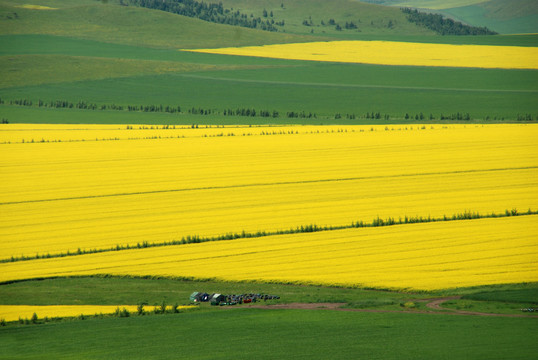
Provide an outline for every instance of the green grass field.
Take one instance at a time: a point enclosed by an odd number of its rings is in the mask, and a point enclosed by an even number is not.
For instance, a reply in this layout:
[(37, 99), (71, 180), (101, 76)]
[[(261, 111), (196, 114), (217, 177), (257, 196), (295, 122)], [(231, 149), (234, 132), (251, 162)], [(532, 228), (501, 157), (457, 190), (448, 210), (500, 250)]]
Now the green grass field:
[(534, 33), (538, 33), (538, 4), (532, 0), (518, 0), (514, 1), (493, 0), (465, 6), (451, 7), (444, 8), (443, 12), (461, 21), (477, 26), (485, 26), (502, 34), (513, 34)]
[[(538, 71), (445, 69), (410, 67), (391, 67), (363, 65), (300, 63), (296, 66), (248, 70), (196, 71), (159, 75), (139, 75), (127, 77), (74, 81), (5, 88), (0, 90), (0, 98), (7, 100), (13, 99), (50, 100), (84, 101), (97, 103), (131, 105), (148, 104), (179, 105), (183, 108), (200, 107), (220, 112), (229, 108), (247, 107), (259, 109), (276, 110), (284, 114), (289, 111), (303, 111), (316, 113), (320, 117), (332, 118), (336, 113), (363, 115), (367, 112), (378, 112), (402, 119), (406, 113), (417, 114), (421, 112), (427, 115), (431, 113), (438, 119), (441, 114), (470, 113), (473, 119), (483, 119), (487, 116), (514, 120), (519, 113), (538, 114), (538, 105), (535, 100), (538, 92)], [(21, 122), (16, 118), (10, 118), (10, 122)]]
[[(476, 359), (530, 359), (537, 350), (536, 318), (484, 317), (445, 314), (419, 313), (425, 306), (420, 306), (410, 311), (399, 304), (412, 300), (466, 293), (466, 297), (490, 293), (474, 311), (488, 309), (492, 300), (505, 299), (505, 307), (512, 305), (520, 307), (527, 301), (536, 301), (537, 284), (528, 284), (473, 288), (419, 294), (340, 288), (270, 284), (202, 282), (167, 279), (105, 278), (82, 277), (30, 281), (0, 285), (0, 304), (108, 304), (148, 302), (147, 310), (151, 311), (153, 304), (170, 303), (186, 303), (190, 292), (197, 291), (232, 293), (266, 293), (280, 295), (282, 299), (266, 303), (329, 302), (349, 303), (347, 308), (377, 310), (408, 311), (404, 312), (362, 312), (327, 310), (254, 309), (239, 305), (232, 307), (212, 307), (204, 303), (199, 309), (178, 314), (135, 316), (124, 318), (103, 318), (69, 319), (34, 325), (9, 324), (0, 328), (0, 344), (4, 356), (11, 359), (36, 358), (80, 358), (84, 359), (107, 358), (208, 358), (312, 358), (427, 359), (450, 353), (450, 357)], [(457, 300), (464, 309), (470, 300)]]
[[(433, 31), (419, 27), (407, 21), (404, 14), (397, 8), (390, 8), (357, 1), (337, 0), (328, 1), (322, 0), (296, 0), (287, 2), (279, 0), (223, 0), (223, 5), (228, 8), (237, 9), (244, 13), (262, 17), (264, 8), (270, 15), (272, 11), (274, 21), (284, 21), (286, 26), (282, 27), (286, 33), (303, 34), (309, 34), (342, 38), (353, 38), (365, 34), (377, 34), (434, 35)], [(358, 29), (345, 29), (345, 22), (352, 22), (357, 25)], [(342, 27), (341, 31), (336, 30), (336, 25), (329, 25), (330, 18)], [(306, 20), (310, 24), (307, 26), (302, 24)]]
[(0, 344), (4, 356), (11, 359), (46, 358), (109, 359), (146, 359), (150, 358), (169, 359), (228, 359), (233, 358), (282, 359), (342, 359), (357, 358), (380, 359), (425, 359), (440, 358), (440, 354), (447, 354), (448, 358), (469, 359), (532, 359), (538, 350), (535, 319), (483, 318), (443, 315), (358, 313), (321, 310), (269, 310), (236, 308), (213, 312), (190, 312), (175, 315), (116, 318), (67, 322), (33, 326), (8, 327), (0, 329)]
[[(189, 295), (195, 291), (230, 294), (253, 293), (273, 294), (281, 296), (280, 300), (271, 301), (267, 303), (345, 303), (347, 308), (401, 311), (405, 310), (401, 305), (410, 301), (415, 303), (415, 309), (422, 310), (428, 309), (422, 300), (451, 296), (462, 296), (462, 300), (455, 300), (450, 303), (456, 307), (471, 299), (477, 303), (473, 311), (513, 314), (521, 314), (521, 306), (532, 306), (538, 302), (538, 283), (488, 286), (419, 293), (318, 286), (303, 286), (283, 284), (245, 283), (210, 281), (198, 281), (175, 279), (158, 279), (107, 277), (72, 277), (18, 282), (0, 285), (0, 305), (108, 305), (145, 303), (151, 306), (165, 302), (169, 304), (188, 304)], [(492, 310), (492, 303), (496, 304), (497, 308)], [(205, 309), (213, 307), (201, 306)], [(497, 303), (505, 304), (499, 307)]]

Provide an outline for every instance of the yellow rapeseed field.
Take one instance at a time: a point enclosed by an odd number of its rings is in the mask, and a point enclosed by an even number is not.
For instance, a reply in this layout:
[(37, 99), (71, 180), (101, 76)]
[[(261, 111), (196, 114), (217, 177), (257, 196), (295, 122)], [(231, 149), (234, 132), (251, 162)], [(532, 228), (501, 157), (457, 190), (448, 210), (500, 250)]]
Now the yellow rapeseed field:
[(47, 6), (39, 5), (27, 4), (23, 4), (25, 5), (18, 6), (18, 7), (26, 9), (37, 10), (56, 10), (57, 8)]
[(61, 258), (26, 261), (0, 264), (0, 281), (46, 277), (100, 274), (173, 276), (203, 278), (216, 278), (221, 280), (305, 283), (386, 288), (431, 290), (463, 286), (538, 281), (538, 243), (535, 238), (538, 231), (538, 215), (514, 217), (400, 225), (386, 227), (364, 228), (265, 237), (103, 253)]
[(430, 66), (489, 68), (524, 69), (538, 69), (538, 47), (532, 47), (436, 44), (383, 41), (332, 41), (328, 42), (319, 42), (257, 46), (233, 48), (207, 49), (189, 50), (199, 52), (218, 54), (249, 56), (300, 60), (375, 64), (386, 65)]
[[(1, 144), (0, 167), (3, 181), (0, 190), (0, 259), (49, 253), (53, 254), (114, 247), (118, 245), (167, 242), (189, 236), (214, 236), (232, 232), (273, 231), (311, 224), (323, 225), (346, 225), (359, 220), (370, 222), (377, 217), (431, 216), (436, 217), (469, 211), (504, 213), (506, 209), (517, 208), (520, 212), (538, 209), (538, 125), (437, 125), (351, 126), (339, 127), (307, 126), (259, 128), (140, 129), (128, 130), (123, 126), (69, 125), (57, 130), (54, 126), (10, 125), (0, 130), (0, 137), (8, 143)], [(28, 143), (31, 138), (52, 140), (61, 138), (62, 142)], [(153, 139), (129, 140), (133, 130), (138, 133), (135, 138), (157, 137)], [(120, 139), (112, 141), (95, 141), (95, 137)], [(69, 142), (69, 136), (77, 139), (94, 140)]]
[[(130, 312), (137, 313), (137, 305), (0, 305), (0, 319), (4, 319), (6, 321), (16, 321), (20, 319), (31, 319), (34, 313), (37, 315), (39, 320), (41, 320), (46, 317), (50, 318), (61, 317), (75, 317), (80, 315), (113, 314), (118, 307), (121, 310), (125, 309)], [(190, 308), (193, 306), (179, 306), (178, 309), (183, 309)], [(145, 310), (151, 309), (146, 306)]]

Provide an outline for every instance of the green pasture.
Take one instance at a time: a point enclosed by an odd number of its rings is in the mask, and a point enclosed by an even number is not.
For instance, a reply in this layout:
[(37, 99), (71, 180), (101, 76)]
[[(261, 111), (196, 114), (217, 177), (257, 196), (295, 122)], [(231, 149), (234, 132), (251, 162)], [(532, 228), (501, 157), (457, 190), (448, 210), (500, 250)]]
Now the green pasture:
[[(121, 112), (71, 111), (1, 106), (2, 116), (11, 122), (124, 123), (226, 123), (233, 118), (218, 118), (225, 109), (252, 108), (259, 110), (279, 111), (282, 117), (289, 111), (315, 113), (318, 117), (310, 122), (316, 124), (333, 120), (336, 114), (364, 116), (366, 112), (379, 112), (401, 122), (407, 112), (412, 116), (421, 112), (427, 117), (431, 114), (436, 118), (454, 113), (469, 113), (473, 119), (514, 120), (518, 114), (532, 114), (534, 119), (538, 113), (538, 72), (533, 70), (473, 69), (326, 63), (205, 54), (169, 49), (157, 49), (48, 35), (0, 35), (0, 62), (3, 76), (0, 80), (0, 98), (5, 101), (21, 99), (50, 101), (65, 100), (76, 103), (82, 101), (100, 104), (137, 105), (180, 105), (185, 113), (172, 116), (168, 114), (137, 114)], [(193, 107), (213, 110), (211, 119), (191, 119), (186, 110)], [(537, 36), (515, 37), (490, 37), (532, 44)], [(235, 119), (241, 124), (260, 123), (269, 119)], [(293, 123), (306, 123), (297, 118)]]
[(188, 312), (173, 315), (102, 319), (0, 328), (0, 344), (4, 356), (11, 359), (46, 358), (109, 359), (223, 359), (238, 358), (275, 359), (344, 359), (357, 358), (380, 359), (421, 359), (444, 358), (473, 359), (532, 359), (538, 350), (535, 319), (487, 318), (444, 315), (361, 313), (320, 310), (271, 310), (234, 308), (211, 312)]
[[(267, 11), (269, 15), (266, 19), (271, 19), (270, 15), (271, 11), (276, 22), (284, 20), (285, 24), (283, 28), (286, 33), (303, 34), (309, 34), (336, 37), (353, 37), (365, 34), (377, 34), (434, 35), (433, 31), (418, 26), (407, 21), (406, 17), (399, 9), (369, 4), (357, 1), (337, 0), (328, 1), (322, 0), (296, 0), (292, 1), (270, 0), (222, 0), (224, 7), (237, 9), (246, 14), (252, 14), (256, 17), (263, 17), (263, 9)], [(345, 29), (345, 23), (353, 22), (359, 28), (355, 29)], [(334, 20), (335, 24), (339, 24), (342, 30), (336, 30), (336, 25), (329, 25), (330, 18)], [(305, 19), (309, 25), (303, 25)]]
[(288, 303), (300, 302), (311, 303), (322, 303), (326, 302), (347, 303), (351, 306), (365, 306), (370, 303), (370, 307), (388, 307), (398, 310), (400, 303), (410, 298), (422, 298), (432, 296), (428, 294), (408, 294), (384, 291), (312, 286), (303, 286), (278, 284), (179, 280), (169, 279), (156, 279), (108, 277), (76, 277), (72, 278), (60, 278), (37, 281), (26, 281), (0, 285), (0, 304), (20, 305), (24, 304), (43, 305), (88, 305), (95, 304), (110, 305), (147, 303), (150, 309), (153, 304), (160, 304), (164, 301), (168, 304), (188, 304), (190, 294), (195, 291), (230, 294), (257, 293), (279, 295), (281, 300), (269, 302)]
[(427, 116), (431, 113), (437, 118), (442, 114), (469, 113), (473, 119), (495, 118), (515, 119), (517, 115), (529, 113), (536, 117), (538, 106), (536, 101), (538, 72), (519, 70), (481, 70), (408, 67), (393, 67), (365, 65), (303, 63), (293, 67), (285, 67), (250, 70), (197, 71), (159, 75), (140, 75), (127, 77), (54, 83), (0, 89), (0, 97), (4, 100), (16, 99), (45, 100), (65, 100), (76, 103), (81, 100), (100, 104), (143, 105), (179, 105), (184, 109), (199, 107), (217, 112), (244, 107), (278, 111), (284, 114), (289, 111), (301, 111), (316, 113), (318, 117), (333, 118), (336, 113), (363, 115), (367, 112), (378, 112), (389, 115), (393, 118), (403, 118), (405, 113), (416, 114), (422, 112)]
[(466, 6), (443, 9), (443, 13), (447, 14), (461, 21), (478, 26), (484, 26), (489, 28), (502, 34), (515, 34), (534, 33), (538, 32), (538, 6), (536, 2), (531, 0), (525, 1), (518, 1), (514, 3), (503, 1), (493, 1)]
[(365, 2), (379, 4), (389, 6), (404, 7), (408, 7), (428, 9), (441, 9), (472, 5), (479, 3), (484, 2), (484, 0), (406, 0), (365, 0)]
[(514, 0), (510, 1), (502, 0), (410, 0), (364, 0), (367, 2), (382, 5), (397, 7), (408, 7), (421, 9), (421, 11), (438, 13), (453, 19), (473, 26), (482, 27), (486, 27), (502, 34), (511, 34), (534, 33), (538, 33), (538, 3), (533, 0)]
[[(127, 318), (93, 317), (27, 325), (12, 323), (0, 328), (0, 344), (3, 356), (11, 359), (44, 358), (113, 359), (180, 358), (222, 359), (235, 358), (279, 358), (338, 359), (342, 358), (399, 359), (459, 358), (466, 359), (529, 359), (537, 350), (536, 318), (486, 317), (417, 312), (425, 308), (404, 308), (400, 304), (427, 298), (465, 293), (472, 294), (497, 293), (502, 297), (511, 291), (510, 304), (522, 307), (524, 301), (536, 300), (537, 284), (508, 285), (448, 290), (435, 293), (418, 294), (356, 289), (274, 284), (207, 282), (165, 279), (119, 278), (102, 278), (82, 277), (29, 281), (0, 285), (0, 304), (122, 304), (147, 302), (146, 310), (151, 312), (154, 304), (184, 304), (193, 291), (229, 293), (263, 293), (281, 296), (281, 300), (276, 300), (266, 303), (319, 302), (345, 302), (348, 308), (376, 310), (407, 310), (412, 312), (361, 312), (328, 310), (252, 309), (240, 304), (233, 307), (213, 307), (203, 303), (197, 310), (175, 314), (138, 316), (134, 314)], [(472, 310), (482, 310), (490, 307), (490, 300), (475, 301), (486, 304)]]
[[(370, 289), (284, 284), (185, 280), (180, 279), (123, 277), (75, 277), (71, 278), (57, 278), (0, 284), (0, 304), (5, 305), (131, 305), (143, 303), (147, 304), (146, 310), (151, 310), (154, 305), (160, 305), (163, 301), (168, 304), (189, 304), (189, 295), (195, 291), (230, 294), (256, 293), (277, 295), (282, 298), (267, 303), (342, 303), (347, 308), (401, 311), (410, 309), (401, 305), (412, 302), (412, 309), (427, 310), (425, 299), (452, 296), (462, 296), (462, 299), (447, 302), (446, 308), (472, 310), (465, 307), (470, 301), (475, 302), (472, 311), (512, 314), (522, 314), (521, 307), (533, 307), (538, 301), (538, 283), (485, 286), (424, 292), (399, 292)], [(206, 304), (202, 304), (201, 309), (216, 309)]]
[(42, 5), (58, 8), (54, 10), (38, 10), (21, 8), (28, 2), (24, 0), (1, 0), (0, 5), (0, 34), (46, 34), (81, 39), (154, 48), (187, 48), (232, 46), (311, 41), (311, 36), (306, 36), (269, 32), (211, 23), (160, 11), (143, 8), (119, 6), (115, 1), (104, 2), (94, 0), (72, 1), (63, 4), (57, 1), (37, 0), (30, 2), (34, 5)]

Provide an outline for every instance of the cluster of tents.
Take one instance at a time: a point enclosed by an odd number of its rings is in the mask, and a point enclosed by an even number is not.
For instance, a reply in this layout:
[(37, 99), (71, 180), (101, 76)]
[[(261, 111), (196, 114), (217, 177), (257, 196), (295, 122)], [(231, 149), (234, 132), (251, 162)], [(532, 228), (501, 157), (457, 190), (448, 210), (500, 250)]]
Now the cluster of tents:
[(209, 302), (213, 305), (217, 306), (232, 305), (247, 303), (254, 303), (258, 301), (264, 301), (271, 300), (280, 299), (280, 297), (275, 295), (261, 294), (249, 294), (231, 295), (217, 294), (219, 293), (210, 294), (203, 292), (195, 292), (190, 295), (190, 302)]

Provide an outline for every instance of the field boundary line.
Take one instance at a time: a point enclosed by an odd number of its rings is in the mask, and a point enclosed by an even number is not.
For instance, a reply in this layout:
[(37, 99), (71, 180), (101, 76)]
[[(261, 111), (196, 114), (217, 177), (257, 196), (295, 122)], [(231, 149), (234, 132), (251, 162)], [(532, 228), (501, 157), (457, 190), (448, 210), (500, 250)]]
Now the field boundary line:
[(363, 309), (349, 308), (344, 307), (348, 303), (295, 303), (283, 304), (261, 305), (249, 305), (244, 307), (251, 308), (269, 310), (289, 309), (308, 310), (327, 310), (353, 312), (387, 313), (425, 314), (436, 315), (450, 315), (473, 316), (503, 317), (532, 318), (538, 318), (536, 315), (512, 314), (485, 313), (481, 312), (474, 312), (452, 309), (443, 308), (438, 305), (447, 301), (461, 298), (461, 296), (454, 296), (450, 297), (419, 300), (421, 302), (426, 302), (426, 306), (432, 310), (414, 310), (410, 309), (406, 310)]
[(213, 190), (232, 189), (271, 186), (287, 185), (304, 184), (351, 181), (385, 179), (409, 177), (426, 176), (444, 175), (493, 172), (538, 169), (538, 166), (529, 166), (525, 167), (517, 167), (501, 168), (481, 169), (459, 170), (440, 172), (410, 173), (408, 174), (383, 175), (360, 177), (336, 178), (307, 180), (258, 183), (229, 185), (223, 186), (213, 186), (186, 188), (144, 191), (109, 194), (93, 195), (60, 198), (42, 199), (14, 201), (8, 202), (1, 202), (0, 206), (34, 203), (77, 200), (116, 197), (168, 193), (194, 191)]
[(355, 84), (322, 83), (306, 82), (277, 81), (273, 80), (233, 79), (235, 78), (216, 77), (188, 74), (174, 74), (178, 76), (199, 79), (245, 83), (254, 83), (274, 85), (288, 85), (313, 87), (311, 86), (323, 87), (359, 88), (370, 89), (385, 89), (408, 90), (448, 91), (455, 92), (498, 92), (521, 93), (538, 93), (538, 90), (508, 89), (482, 89), (460, 88), (445, 88), (421, 86), (373, 85)]

